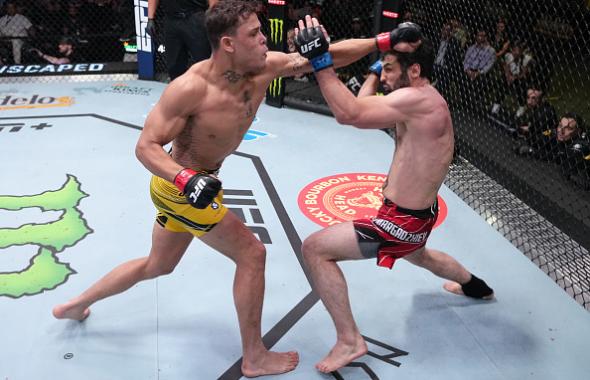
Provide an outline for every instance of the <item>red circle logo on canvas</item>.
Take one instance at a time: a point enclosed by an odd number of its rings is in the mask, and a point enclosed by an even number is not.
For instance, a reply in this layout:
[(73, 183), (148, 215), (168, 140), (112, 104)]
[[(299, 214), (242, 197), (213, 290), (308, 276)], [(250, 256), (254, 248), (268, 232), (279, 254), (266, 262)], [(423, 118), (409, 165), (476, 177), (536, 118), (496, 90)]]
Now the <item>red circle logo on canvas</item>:
[[(303, 213), (313, 221), (324, 227), (350, 220), (362, 218), (369, 218), (375, 216), (383, 201), (382, 187), (387, 178), (387, 175), (372, 173), (347, 173), (321, 178), (311, 183), (302, 189), (298, 197), (298, 204)], [(434, 229), (445, 221), (448, 211), (445, 201), (438, 195), (439, 213)]]

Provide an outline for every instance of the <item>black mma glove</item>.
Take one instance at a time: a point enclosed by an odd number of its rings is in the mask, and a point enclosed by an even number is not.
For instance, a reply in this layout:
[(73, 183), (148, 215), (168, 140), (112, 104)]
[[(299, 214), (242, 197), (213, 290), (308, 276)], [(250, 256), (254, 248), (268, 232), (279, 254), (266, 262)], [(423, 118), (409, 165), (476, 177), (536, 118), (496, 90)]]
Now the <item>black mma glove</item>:
[(320, 26), (311, 27), (300, 30), (296, 36), (294, 41), (297, 51), (303, 56), (309, 60), (316, 72), (329, 67), (333, 66), (332, 57), (328, 51), (329, 43), (326, 39)]
[(197, 172), (191, 169), (185, 168), (176, 175), (174, 179), (174, 183), (179, 190), (183, 192), (189, 204), (198, 209), (205, 209), (215, 198), (221, 189), (221, 182), (217, 179), (207, 174)]
[(422, 39), (422, 32), (420, 26), (411, 22), (405, 22), (398, 25), (397, 28), (390, 32), (382, 33), (376, 36), (376, 43), (379, 50), (383, 52), (388, 51), (393, 49), (395, 45), (401, 42), (416, 42)]
[(145, 29), (146, 33), (150, 35), (150, 37), (155, 38), (156, 29), (154, 19), (148, 19), (148, 21)]

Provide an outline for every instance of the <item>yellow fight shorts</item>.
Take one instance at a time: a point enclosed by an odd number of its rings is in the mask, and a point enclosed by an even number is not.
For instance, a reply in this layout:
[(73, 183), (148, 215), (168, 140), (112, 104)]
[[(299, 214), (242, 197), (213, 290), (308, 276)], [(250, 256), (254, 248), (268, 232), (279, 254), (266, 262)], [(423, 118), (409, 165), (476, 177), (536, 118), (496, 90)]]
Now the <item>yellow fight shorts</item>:
[(158, 211), (156, 221), (167, 230), (174, 232), (189, 232), (195, 236), (200, 237), (212, 229), (216, 224), (222, 220), (228, 210), (222, 203), (223, 197), (223, 191), (222, 189), (212, 203), (206, 209), (198, 209), (190, 205), (183, 194), (178, 189), (174, 184), (156, 176), (152, 176), (150, 184), (150, 194), (153, 202)]

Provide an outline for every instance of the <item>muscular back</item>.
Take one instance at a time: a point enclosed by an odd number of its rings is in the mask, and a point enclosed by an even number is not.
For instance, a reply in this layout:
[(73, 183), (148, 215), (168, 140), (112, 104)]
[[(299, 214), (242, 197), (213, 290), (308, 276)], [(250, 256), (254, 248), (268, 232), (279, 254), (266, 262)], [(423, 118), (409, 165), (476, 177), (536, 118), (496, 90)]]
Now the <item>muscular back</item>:
[(453, 128), (449, 111), (445, 101), (434, 88), (429, 86), (408, 89), (413, 97), (414, 109), (408, 115), (407, 121), (397, 123), (395, 128), (396, 144), (394, 156), (389, 173), (388, 182), (384, 190), (384, 195), (401, 206), (414, 209), (424, 209), (433, 204), (439, 189), (447, 173), (453, 156), (454, 140)]

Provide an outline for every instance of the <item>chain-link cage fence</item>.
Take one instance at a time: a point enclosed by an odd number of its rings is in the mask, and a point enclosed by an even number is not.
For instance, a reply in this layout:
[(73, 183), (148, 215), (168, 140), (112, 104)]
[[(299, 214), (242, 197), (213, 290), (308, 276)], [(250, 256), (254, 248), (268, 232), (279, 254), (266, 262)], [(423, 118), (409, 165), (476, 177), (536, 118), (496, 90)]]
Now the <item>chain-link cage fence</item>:
[[(0, 2), (0, 78), (84, 74), (109, 74), (132, 73), (137, 71), (136, 31), (134, 13), (134, 2), (126, 0), (6, 0)], [(43, 80), (36, 77), (36, 81)]]
[[(439, 1), (413, 0), (405, 3), (404, 16), (421, 25), (436, 47), (434, 84), (445, 98), (452, 110), (458, 155), (512, 193), (509, 200), (491, 187), (474, 198), (483, 181), (467, 181), (460, 166), (466, 163), (458, 159), (447, 180), (447, 185), (463, 198), (493, 226), (500, 231), (583, 305), (590, 310), (590, 213), (590, 141), (585, 120), (590, 117), (589, 97), (590, 93), (590, 13), (586, 2), (544, 0), (533, 2), (518, 0), (482, 1)], [(524, 205), (512, 199), (515, 195)]]
[[(533, 2), (522, 0), (475, 1), (471, 0), (398, 1), (397, 22), (412, 21), (420, 25), (435, 47), (435, 66), (433, 83), (448, 102), (454, 121), (457, 157), (445, 183), (586, 308), (590, 309), (590, 141), (586, 120), (590, 120), (590, 2), (586, 0), (572, 1), (542, 0)], [(342, 0), (294, 1), (288, 19), (295, 20), (306, 14), (315, 15), (326, 27), (334, 39), (371, 35), (372, 25), (383, 13), (379, 8), (384, 2), (362, 2)], [(287, 80), (285, 104), (318, 110), (329, 113), (312, 75)], [(353, 92), (359, 89), (369, 64), (366, 60), (339, 71), (339, 75)]]

